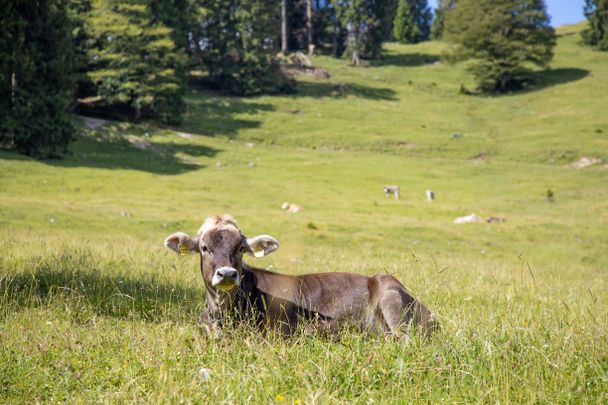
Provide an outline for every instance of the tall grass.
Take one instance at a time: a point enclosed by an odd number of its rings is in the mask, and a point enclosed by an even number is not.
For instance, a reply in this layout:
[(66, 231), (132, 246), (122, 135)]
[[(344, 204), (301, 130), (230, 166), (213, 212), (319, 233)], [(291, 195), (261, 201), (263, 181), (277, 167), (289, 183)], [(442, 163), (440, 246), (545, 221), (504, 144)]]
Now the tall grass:
[[(346, 403), (608, 403), (608, 290), (607, 285), (608, 173), (604, 163), (578, 171), (568, 164), (584, 155), (608, 159), (606, 104), (608, 64), (606, 55), (579, 46), (575, 35), (560, 36), (552, 71), (540, 72), (538, 85), (527, 92), (489, 99), (457, 94), (460, 83), (470, 79), (460, 65), (434, 64), (443, 44), (389, 45), (386, 59), (357, 70), (331, 58), (317, 57), (314, 62), (331, 70), (330, 81), (305, 78), (299, 95), (240, 99), (192, 90), (184, 126), (177, 130), (113, 122), (96, 131), (83, 130), (69, 155), (60, 160), (37, 161), (0, 151), (0, 403)], [(227, 327), (221, 335), (209, 335), (196, 324), (205, 299), (196, 256), (179, 257), (162, 247), (163, 238), (175, 231), (194, 233), (207, 214), (233, 213), (246, 236), (267, 233), (279, 239), (282, 247), (272, 255), (249, 263), (289, 274), (328, 271), (352, 271), (362, 274), (391, 273), (438, 315), (442, 329), (427, 340), (415, 337), (408, 342), (348, 330), (333, 337), (299, 334), (286, 338), (240, 326)], [(453, 224), (454, 218), (474, 212), (480, 216), (505, 215), (506, 223)], [(400, 184), (402, 200), (384, 199), (383, 184)], [(296, 215), (278, 209), (285, 200), (305, 207)], [(430, 187), (438, 198), (427, 204), (423, 194)], [(553, 204), (544, 199), (549, 188), (555, 193)], [(347, 84), (344, 93), (334, 90), (338, 83)]]

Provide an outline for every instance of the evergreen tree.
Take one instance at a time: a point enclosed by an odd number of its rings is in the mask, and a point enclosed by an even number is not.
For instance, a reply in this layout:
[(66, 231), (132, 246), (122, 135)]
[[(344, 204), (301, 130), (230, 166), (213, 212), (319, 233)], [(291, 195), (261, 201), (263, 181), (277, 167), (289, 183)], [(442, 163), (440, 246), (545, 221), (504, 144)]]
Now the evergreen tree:
[(195, 2), (192, 0), (148, 0), (153, 24), (159, 22), (171, 29), (170, 36), (174, 43), (176, 48), (181, 52), (186, 52), (190, 51), (189, 40), (190, 29), (195, 22)]
[(434, 14), (434, 18), (431, 26), (430, 35), (431, 39), (441, 39), (443, 36), (446, 15), (450, 10), (454, 8), (456, 4), (456, 0), (439, 0), (438, 6), (435, 10)]
[(72, 138), (73, 130), (67, 110), (73, 96), (74, 88), (73, 42), (71, 36), (71, 24), (68, 14), (68, 0), (41, 0), (34, 2), (23, 0), (0, 0), (0, 93), (0, 147), (11, 149), (31, 156), (48, 157), (64, 149)]
[(200, 0), (204, 11), (201, 15), (203, 19), (198, 22), (200, 26), (200, 40), (197, 44), (201, 53), (203, 62), (208, 70), (211, 83), (234, 94), (247, 95), (293, 91), (295, 83), (281, 72), (275, 57), (278, 47), (280, 19), (280, 3), (276, 0)]
[(584, 12), (589, 22), (589, 27), (582, 32), (583, 42), (600, 50), (608, 51), (608, 0), (585, 0)]
[(75, 68), (75, 78), (77, 85), (76, 98), (84, 97), (94, 92), (92, 84), (88, 78), (86, 73), (88, 65), (88, 48), (84, 19), (85, 14), (91, 10), (90, 1), (74, 0), (69, 0), (68, 15), (71, 22), (72, 32), (72, 38), (74, 46), (74, 54), (73, 61)]
[(346, 50), (351, 59), (352, 65), (359, 65), (361, 58), (376, 58), (380, 56), (382, 42), (384, 38), (384, 32), (382, 23), (390, 9), (390, 0), (332, 0), (337, 13), (338, 18), (342, 26), (346, 28), (347, 32), (347, 43)]
[(182, 95), (185, 82), (184, 67), (186, 58), (173, 39), (173, 30), (166, 26), (159, 17), (155, 16), (149, 0), (92, 0), (92, 10), (85, 14), (85, 25), (89, 41), (89, 63), (87, 75), (95, 85), (98, 98), (108, 105), (129, 107), (134, 120), (143, 117), (154, 117), (163, 122), (174, 123), (180, 120), (183, 109)]
[(412, 44), (429, 39), (429, 35), (431, 28), (431, 21), (432, 15), (427, 0), (399, 0), (399, 4), (393, 25), (393, 35), (394, 39), (405, 44)]
[[(345, 31), (337, 17), (335, 7), (331, 1), (321, 0), (287, 0), (288, 42), (288, 50), (309, 50), (311, 43), (315, 48), (315, 53), (332, 52), (335, 56), (339, 56), (343, 51)], [(309, 21), (309, 6), (311, 10), (311, 18)]]
[(456, 7), (449, 13), (446, 19), (445, 32), (447, 40), (456, 45), (452, 55), (456, 58), (468, 58), (473, 59), (470, 69), (477, 80), (479, 89), (485, 92), (502, 92), (521, 88), (529, 79), (529, 66), (546, 67), (553, 55), (553, 48), (555, 44), (555, 32), (549, 24), (549, 20), (543, 0), (458, 0)]

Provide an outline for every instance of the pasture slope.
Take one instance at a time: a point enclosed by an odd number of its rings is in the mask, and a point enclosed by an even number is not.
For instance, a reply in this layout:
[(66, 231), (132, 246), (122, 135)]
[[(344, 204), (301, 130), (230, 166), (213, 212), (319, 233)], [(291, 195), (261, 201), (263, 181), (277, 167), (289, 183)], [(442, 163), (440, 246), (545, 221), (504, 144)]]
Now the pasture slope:
[[(344, 62), (318, 56), (313, 63), (332, 72), (330, 80), (301, 75), (301, 91), (293, 95), (245, 99), (225, 97), (192, 88), (187, 96), (188, 112), (180, 129), (114, 122), (92, 131), (84, 128), (64, 159), (41, 162), (0, 151), (0, 403), (281, 403), (601, 403), (608, 402), (608, 55), (578, 46), (580, 26), (561, 27), (555, 58), (549, 71), (538, 73), (536, 86), (524, 92), (496, 97), (460, 95), (460, 85), (472, 86), (463, 66), (436, 63), (445, 45), (433, 42), (412, 46), (388, 45), (386, 57), (363, 68), (350, 68)], [(283, 243), (279, 251), (255, 264), (294, 274), (315, 271), (391, 272), (438, 314), (443, 329), (430, 340), (413, 339), (409, 344), (345, 331), (340, 339), (296, 336), (288, 340), (247, 330), (227, 330), (219, 340), (205, 337), (195, 323), (203, 304), (203, 289), (195, 257), (177, 257), (162, 246), (163, 237), (177, 230), (193, 233), (206, 215), (228, 212), (235, 216), (246, 234), (270, 233)], [(506, 223), (452, 224), (455, 217), (470, 214), (506, 217)], [(401, 185), (402, 201), (383, 198), (382, 187), (385, 183)], [(603, 163), (579, 170), (568, 165), (583, 157), (601, 158)], [(284, 201), (301, 204), (305, 211), (294, 215), (278, 209)], [(435, 190), (437, 201), (428, 204), (423, 196), (427, 187)], [(544, 201), (548, 189), (555, 193), (554, 204)]]

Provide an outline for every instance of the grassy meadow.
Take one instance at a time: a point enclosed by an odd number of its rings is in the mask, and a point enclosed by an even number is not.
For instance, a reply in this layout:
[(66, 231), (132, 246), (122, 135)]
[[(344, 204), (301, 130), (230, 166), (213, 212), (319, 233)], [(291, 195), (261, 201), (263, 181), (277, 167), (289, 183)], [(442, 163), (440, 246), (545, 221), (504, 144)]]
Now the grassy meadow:
[[(446, 44), (432, 42), (411, 46), (387, 44), (385, 57), (362, 68), (350, 68), (345, 61), (319, 56), (312, 61), (332, 74), (328, 80), (300, 74), (300, 92), (291, 95), (250, 98), (227, 97), (196, 88), (189, 89), (184, 123), (177, 129), (113, 121), (91, 130), (73, 117), (82, 130), (63, 159), (40, 161), (0, 151), (0, 403), (259, 403), (263, 404), (404, 403), (607, 403), (608, 391), (608, 55), (579, 46), (579, 26), (561, 27), (552, 69), (537, 74), (537, 84), (523, 92), (494, 97), (461, 95), (460, 86), (474, 87), (464, 65), (438, 62)], [(429, 340), (415, 339), (408, 343), (352, 332), (335, 339), (297, 335), (287, 339), (246, 329), (227, 329), (220, 338), (210, 338), (199, 329), (196, 319), (205, 304), (197, 257), (179, 257), (162, 246), (163, 238), (177, 230), (193, 234), (208, 214), (233, 214), (247, 236), (267, 233), (281, 241), (281, 248), (269, 257), (247, 262), (289, 274), (328, 271), (393, 274), (437, 314), (443, 328)], [(505, 216), (505, 223), (453, 224), (454, 218), (473, 213), (483, 217)], [(386, 199), (381, 190), (386, 183), (401, 185), (401, 200)], [(580, 170), (570, 165), (582, 157), (603, 159), (601, 163)], [(293, 215), (279, 208), (284, 201), (301, 204), (305, 211)], [(433, 188), (437, 200), (428, 204), (423, 192)], [(548, 189), (555, 193), (554, 204), (545, 200)]]

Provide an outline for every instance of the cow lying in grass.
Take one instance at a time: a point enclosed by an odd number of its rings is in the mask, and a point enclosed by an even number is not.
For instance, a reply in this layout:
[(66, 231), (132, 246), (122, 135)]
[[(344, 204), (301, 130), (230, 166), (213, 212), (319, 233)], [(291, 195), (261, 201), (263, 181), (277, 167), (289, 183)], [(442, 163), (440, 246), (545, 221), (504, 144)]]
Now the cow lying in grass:
[(300, 323), (321, 332), (331, 332), (343, 327), (353, 327), (399, 336), (408, 334), (410, 327), (414, 325), (425, 334), (437, 326), (434, 315), (421, 303), (409, 294), (402, 284), (393, 276), (380, 274), (369, 277), (352, 273), (323, 273), (295, 276), (285, 275), (251, 267), (242, 261), (244, 253), (261, 258), (279, 248), (279, 242), (271, 236), (263, 235), (248, 239), (242, 234), (233, 218), (226, 216), (207, 218), (194, 238), (178, 231), (165, 239), (165, 246), (180, 254), (199, 253), (201, 261), (200, 267), (206, 290), (206, 306), (201, 317), (201, 321), (212, 326), (219, 326), (227, 319), (251, 320), (260, 328), (269, 327), (290, 334)]

